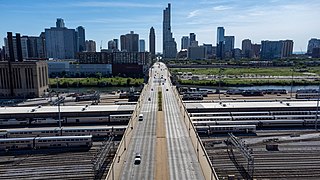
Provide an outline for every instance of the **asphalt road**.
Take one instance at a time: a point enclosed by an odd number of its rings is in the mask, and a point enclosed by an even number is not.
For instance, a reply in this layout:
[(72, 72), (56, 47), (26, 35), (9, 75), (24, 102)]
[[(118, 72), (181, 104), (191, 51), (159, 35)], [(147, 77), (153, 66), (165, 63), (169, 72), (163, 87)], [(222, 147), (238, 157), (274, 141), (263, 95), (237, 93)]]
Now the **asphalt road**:
[[(172, 90), (171, 85), (168, 81), (164, 81), (162, 85), (162, 89), (164, 97), (164, 109), (165, 115), (166, 133), (168, 147), (168, 151), (170, 179), (188, 179), (192, 180), (196, 179), (199, 180), (204, 179), (203, 175), (190, 139), (188, 133), (186, 126), (183, 122), (183, 118), (179, 110), (179, 106)], [(167, 77), (167, 69), (163, 68), (164, 77)]]
[[(139, 180), (144, 179), (154, 179), (155, 155), (156, 131), (156, 126), (157, 104), (157, 91), (158, 93), (157, 83), (152, 81), (144, 97), (140, 113), (142, 113), (144, 117), (144, 121), (139, 121), (134, 130), (132, 139), (128, 147), (128, 155), (126, 160), (122, 169), (122, 174), (121, 179), (126, 180), (131, 179), (135, 179)], [(136, 153), (141, 153), (141, 164), (137, 165), (134, 164), (134, 161)], [(148, 99), (150, 96), (150, 102)]]

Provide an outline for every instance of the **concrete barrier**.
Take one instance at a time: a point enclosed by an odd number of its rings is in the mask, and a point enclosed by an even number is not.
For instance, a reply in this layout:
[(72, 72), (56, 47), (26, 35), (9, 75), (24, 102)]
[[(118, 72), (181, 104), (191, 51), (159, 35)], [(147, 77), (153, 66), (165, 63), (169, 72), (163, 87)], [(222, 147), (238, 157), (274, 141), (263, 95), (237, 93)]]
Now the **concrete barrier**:
[[(180, 111), (184, 118), (184, 122), (189, 132), (189, 136), (192, 142), (192, 144), (197, 155), (197, 158), (202, 170), (205, 179), (208, 180), (218, 180), (218, 177), (213, 167), (210, 159), (197, 132), (188, 113), (184, 103), (183, 102), (175, 86), (172, 86), (172, 89), (175, 95), (179, 105)], [(172, 84), (170, 78), (168, 78), (170, 83), (171, 84)]]
[(126, 130), (121, 141), (120, 142), (117, 150), (112, 163), (109, 169), (108, 173), (106, 177), (106, 180), (116, 180), (120, 179), (120, 174), (122, 171), (123, 165), (127, 155), (127, 148), (130, 143), (132, 137), (133, 131), (133, 129), (137, 127), (136, 126), (138, 120), (138, 116), (141, 108), (142, 102), (144, 95), (150, 84), (151, 78), (149, 78), (149, 82), (144, 87), (139, 98), (134, 111), (129, 122)]

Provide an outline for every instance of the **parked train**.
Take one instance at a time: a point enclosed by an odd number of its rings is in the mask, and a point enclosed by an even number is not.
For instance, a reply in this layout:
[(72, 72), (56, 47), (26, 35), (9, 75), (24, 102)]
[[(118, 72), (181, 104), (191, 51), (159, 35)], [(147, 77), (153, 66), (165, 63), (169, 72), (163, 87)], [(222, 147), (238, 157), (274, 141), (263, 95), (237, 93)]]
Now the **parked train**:
[[(88, 123), (86, 124), (95, 123), (127, 123), (130, 119), (132, 115), (130, 114), (114, 114), (116, 115), (111, 115), (103, 117), (69, 117), (61, 118), (61, 122), (63, 125), (70, 124), (79, 124)], [(47, 117), (49, 118), (34, 118), (30, 120), (25, 120), (27, 119), (22, 120), (18, 120), (13, 118), (9, 119), (0, 119), (0, 126), (21, 125), (31, 125), (54, 124), (58, 124), (59, 120), (58, 119)]]
[(92, 146), (92, 135), (88, 135), (84, 136), (65, 136), (43, 137), (39, 137), (17, 138), (12, 138), (0, 139), (0, 151), (4, 150), (8, 150), (29, 149), (34, 149), (55, 148), (75, 148), (84, 147), (88, 148)]
[(256, 133), (256, 125), (208, 125), (206, 126), (196, 126), (196, 128), (197, 132), (201, 135), (205, 134), (206, 135), (211, 135), (217, 133)]
[(76, 127), (64, 127), (60, 128), (54, 127), (32, 128), (28, 128), (8, 129), (4, 129), (0, 130), (2, 138), (12, 138), (33, 137), (38, 137), (59, 136), (78, 136), (91, 135), (94, 137), (103, 137), (113, 135), (123, 135), (125, 131), (127, 126), (80, 126)]
[(267, 127), (311, 127), (315, 125), (316, 120), (250, 120), (246, 121), (193, 121), (194, 126), (201, 126), (220, 125), (255, 125), (255, 126), (260, 128)]
[[(189, 116), (192, 117), (204, 117), (221, 116), (259, 116), (278, 115), (315, 115), (316, 113), (316, 111), (255, 111), (253, 112), (221, 112), (203, 113), (189, 113)], [(320, 114), (320, 111), (317, 113)]]
[(296, 95), (296, 99), (318, 99), (319, 97), (319, 93), (297, 93)]
[[(267, 116), (222, 116), (204, 117), (191, 117), (191, 120), (194, 121), (239, 121), (262, 120), (313, 120), (317, 118), (317, 116), (315, 115), (271, 115)], [(320, 120), (320, 115), (318, 115), (318, 119)]]

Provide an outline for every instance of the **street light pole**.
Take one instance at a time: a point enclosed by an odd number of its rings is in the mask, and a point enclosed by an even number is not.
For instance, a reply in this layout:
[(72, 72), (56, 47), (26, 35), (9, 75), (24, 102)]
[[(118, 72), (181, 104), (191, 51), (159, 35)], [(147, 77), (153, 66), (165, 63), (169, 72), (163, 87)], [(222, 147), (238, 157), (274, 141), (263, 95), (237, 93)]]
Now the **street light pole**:
[(317, 97), (318, 95), (317, 99), (317, 103), (316, 114), (315, 129), (317, 132), (318, 130), (318, 115), (319, 105), (320, 91), (320, 84), (318, 89), (318, 93)]

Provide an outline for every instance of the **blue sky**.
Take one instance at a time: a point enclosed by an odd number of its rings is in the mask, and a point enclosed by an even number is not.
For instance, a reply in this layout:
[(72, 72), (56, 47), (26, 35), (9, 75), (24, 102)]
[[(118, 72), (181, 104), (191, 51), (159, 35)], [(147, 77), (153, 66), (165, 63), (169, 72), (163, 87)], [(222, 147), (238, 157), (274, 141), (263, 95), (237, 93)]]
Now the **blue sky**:
[[(172, 0), (172, 30), (180, 50), (181, 37), (192, 32), (196, 33), (199, 44), (206, 43), (216, 44), (216, 30), (218, 26), (224, 26), (226, 30), (226, 35), (234, 35), (236, 39), (235, 46), (241, 48), (241, 41), (246, 38), (250, 38), (253, 42), (258, 43), (262, 40), (294, 39), (294, 51), (306, 51), (307, 41), (313, 37), (320, 38), (320, 25), (319, 21), (320, 13), (320, 0), (314, 0), (199, 0)], [(55, 26), (56, 18), (64, 18), (67, 28), (75, 28), (80, 25), (85, 27), (86, 31), (86, 39), (92, 39), (96, 41), (99, 48), (102, 39), (102, 47), (106, 48), (107, 41), (115, 38), (119, 38), (121, 34), (125, 34), (132, 30), (139, 34), (141, 39), (146, 39), (146, 48), (148, 48), (148, 36), (150, 27), (153, 26), (156, 32), (156, 48), (157, 52), (162, 51), (162, 17), (163, 10), (167, 5), (168, 1), (144, 0), (130, 0), (125, 1), (119, 0), (95, 0), (93, 1), (85, 0), (0, 0), (0, 12), (2, 23), (0, 26), (0, 44), (2, 44), (7, 31), (19, 32), (23, 35), (38, 35), (46, 28)]]

